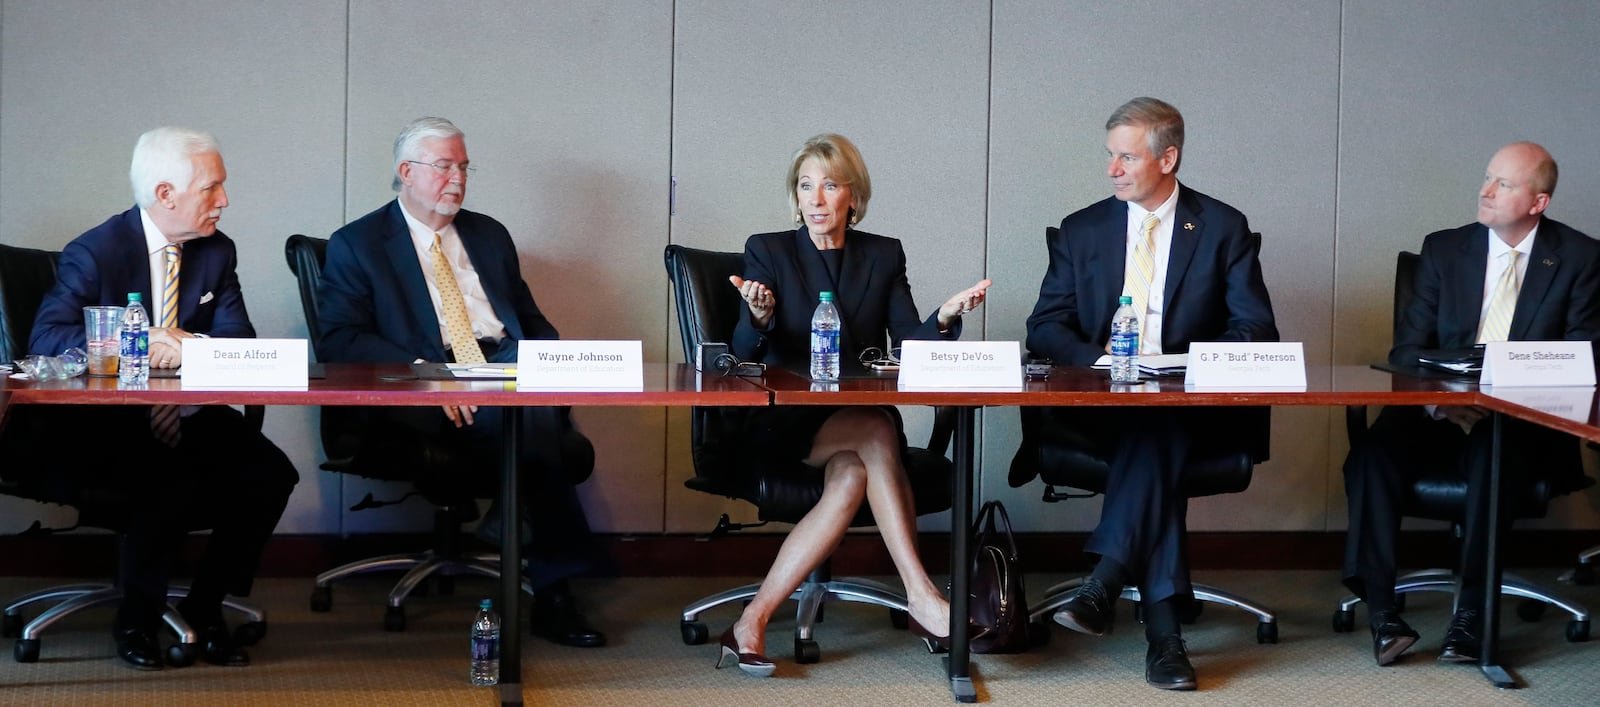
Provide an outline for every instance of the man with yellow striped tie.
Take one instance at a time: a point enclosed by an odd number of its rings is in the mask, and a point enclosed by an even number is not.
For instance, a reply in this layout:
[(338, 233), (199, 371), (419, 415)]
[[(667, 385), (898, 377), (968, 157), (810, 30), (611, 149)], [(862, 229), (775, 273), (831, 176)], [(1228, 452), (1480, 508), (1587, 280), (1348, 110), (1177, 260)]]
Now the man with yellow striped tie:
[[(92, 429), (98, 456), (55, 465), (74, 490), (125, 499), (129, 520), (123, 543), (119, 583), (125, 591), (112, 629), (119, 657), (136, 669), (160, 669), (163, 657), (155, 633), (165, 602), (171, 565), (189, 529), (213, 528), (188, 595), (176, 608), (200, 635), (202, 659), (218, 665), (247, 665), (250, 659), (225, 625), (220, 608), (225, 595), (248, 595), (261, 555), (298, 480), (297, 470), (281, 451), (231, 407), (63, 406), (39, 412), (42, 434), (61, 432), (70, 436), (59, 444), (38, 444), (33, 448), (72, 457), (84, 431)], [(54, 355), (71, 346), (85, 347), (84, 306), (123, 305), (135, 291), (151, 306), (151, 367), (170, 370), (181, 365), (181, 340), (192, 336), (255, 337), (236, 275), (236, 244), (216, 229), (222, 211), (229, 203), (224, 184), (227, 176), (216, 139), (206, 133), (164, 126), (141, 135), (134, 150), (130, 175), (136, 205), (76, 238), (62, 251), (56, 284), (43, 300), (29, 341), (31, 353)]]
[[(1416, 367), (1424, 350), (1465, 350), (1488, 342), (1512, 340), (1600, 341), (1600, 243), (1545, 215), (1557, 182), (1557, 164), (1544, 148), (1528, 141), (1503, 146), (1490, 160), (1478, 193), (1477, 222), (1426, 236), (1414, 281), (1414, 295), (1395, 325), (1390, 364)], [(1481, 521), (1489, 502), (1484, 486), (1489, 466), (1492, 426), (1483, 410), (1475, 407), (1391, 407), (1384, 408), (1366, 436), (1351, 450), (1344, 466), (1349, 519), (1343, 582), (1366, 603), (1376, 663), (1388, 666), (1417, 641), (1420, 635), (1401, 619), (1395, 607), (1396, 555), (1404, 489), (1425, 472), (1457, 474), (1468, 483), (1458, 606), (1444, 635), (1439, 661), (1475, 663), (1480, 653), (1485, 583), (1483, 561), (1488, 535)], [(1503, 423), (1504, 470), (1508, 495), (1532, 480), (1569, 478), (1582, 473), (1577, 442), (1570, 436), (1514, 420)], [(1512, 524), (1503, 520), (1502, 533)]]

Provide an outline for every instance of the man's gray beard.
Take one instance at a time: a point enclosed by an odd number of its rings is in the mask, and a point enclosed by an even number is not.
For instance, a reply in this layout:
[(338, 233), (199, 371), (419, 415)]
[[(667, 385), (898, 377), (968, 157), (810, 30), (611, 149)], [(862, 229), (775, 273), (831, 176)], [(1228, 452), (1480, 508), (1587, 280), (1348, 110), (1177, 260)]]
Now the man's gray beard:
[(445, 216), (453, 216), (457, 214), (461, 207), (459, 203), (452, 203), (440, 201), (436, 203), (433, 209), (437, 214)]

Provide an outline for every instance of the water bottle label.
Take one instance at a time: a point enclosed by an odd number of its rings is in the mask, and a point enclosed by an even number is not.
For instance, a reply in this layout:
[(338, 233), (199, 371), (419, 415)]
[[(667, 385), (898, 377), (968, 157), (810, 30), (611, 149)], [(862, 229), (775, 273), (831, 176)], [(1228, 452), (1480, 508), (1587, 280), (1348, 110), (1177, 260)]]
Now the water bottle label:
[(474, 637), (472, 641), (472, 661), (489, 661), (498, 660), (498, 639)]
[(1133, 332), (1123, 332), (1119, 333), (1114, 333), (1111, 338), (1111, 354), (1114, 356), (1132, 356), (1138, 353), (1139, 345), (1138, 341), (1139, 337), (1137, 333)]
[(837, 331), (814, 330), (811, 337), (811, 348), (813, 354), (839, 354), (839, 337)]
[(145, 356), (148, 352), (148, 331), (142, 331), (137, 333), (122, 331), (120, 339), (120, 355), (124, 357)]

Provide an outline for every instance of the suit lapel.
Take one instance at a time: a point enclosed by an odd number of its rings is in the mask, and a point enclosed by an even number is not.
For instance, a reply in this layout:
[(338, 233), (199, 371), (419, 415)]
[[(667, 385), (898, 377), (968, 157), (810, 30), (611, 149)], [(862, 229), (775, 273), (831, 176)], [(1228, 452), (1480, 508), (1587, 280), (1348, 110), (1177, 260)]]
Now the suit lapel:
[[(1481, 305), (1486, 294), (1483, 289), (1486, 275), (1486, 264), (1488, 249), (1488, 229), (1480, 225), (1473, 230), (1471, 236), (1462, 243), (1458, 253), (1460, 277), (1453, 278), (1448, 286), (1451, 291), (1442, 295), (1441, 302), (1447, 297), (1451, 301), (1465, 304), (1456, 309), (1462, 320), (1455, 323), (1458, 331), (1468, 332), (1469, 340), (1466, 345), (1471, 345), (1475, 340), (1482, 309)], [(1519, 302), (1518, 310), (1522, 309)]]
[(488, 251), (487, 245), (475, 230), (463, 224), (458, 215), (455, 223), (458, 236), (495, 314), (505, 326), (508, 336), (514, 339), (524, 338), (515, 310), (504, 294), (511, 291), (511, 283), (504, 282), (501, 276), (502, 270), (491, 265), (494, 261), (494, 254)]
[(177, 308), (179, 327), (187, 330), (197, 326), (191, 317), (198, 309), (202, 286), (210, 280), (207, 271), (210, 265), (206, 247), (201, 240), (194, 240), (183, 246), (180, 264), (178, 301)]
[(1561, 244), (1554, 228), (1547, 228), (1537, 235), (1517, 298), (1509, 334), (1511, 341), (1524, 340), (1548, 292), (1561, 264)]
[[(1165, 317), (1170, 314), (1177, 297), (1178, 290), (1189, 268), (1201, 237), (1205, 232), (1205, 223), (1199, 215), (1199, 206), (1189, 190), (1179, 186), (1180, 194), (1174, 213), (1166, 276), (1163, 292)], [(1165, 326), (1162, 331), (1170, 331)]]
[[(1103, 322), (1108, 326), (1125, 285), (1127, 254), (1127, 207), (1125, 203), (1112, 197), (1104, 201), (1105, 207), (1096, 224), (1091, 226), (1087, 241), (1089, 245), (1084, 271), (1095, 277), (1094, 302), (1078, 304), (1083, 311), (1104, 314)], [(1094, 321), (1084, 323), (1099, 328), (1100, 317), (1096, 317)]]
[(443, 360), (445, 352), (443, 342), (439, 335), (439, 324), (415, 248), (411, 239), (409, 228), (396, 199), (386, 213), (385, 251), (395, 272), (400, 280), (398, 289), (415, 319), (422, 327), (420, 335), (428, 344), (428, 359), (433, 360)]

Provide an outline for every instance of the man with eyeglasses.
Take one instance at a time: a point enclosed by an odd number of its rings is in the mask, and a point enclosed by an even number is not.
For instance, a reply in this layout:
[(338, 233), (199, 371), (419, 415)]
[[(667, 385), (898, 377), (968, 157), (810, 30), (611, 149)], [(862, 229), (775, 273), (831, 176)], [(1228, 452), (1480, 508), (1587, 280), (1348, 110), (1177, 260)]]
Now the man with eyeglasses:
[[(557, 339), (557, 330), (539, 310), (521, 273), (514, 243), (506, 228), (495, 219), (462, 208), (470, 168), (463, 132), (446, 119), (425, 116), (408, 124), (394, 142), (394, 187), (399, 198), (335, 231), (329, 243), (318, 298), (322, 335), (317, 354), (322, 361), (392, 363), (449, 362), (515, 362), (520, 339)], [(605, 636), (588, 623), (571, 595), (566, 579), (596, 568), (598, 553), (575, 488), (593, 469), (593, 446), (572, 425), (569, 408), (525, 408), (519, 438), (523, 520), (518, 531), (529, 561), (526, 576), (535, 591), (533, 626), (535, 633), (565, 646), (593, 647), (605, 644)], [(431, 409), (386, 407), (364, 410), (366, 437), (393, 452), (396, 445), (416, 444), (415, 456), (444, 454), (475, 478), (464, 481), (471, 488), (494, 489), (502, 438), (500, 409), (445, 405), (442, 415)], [(478, 537), (497, 544), (499, 511), (490, 510)]]

